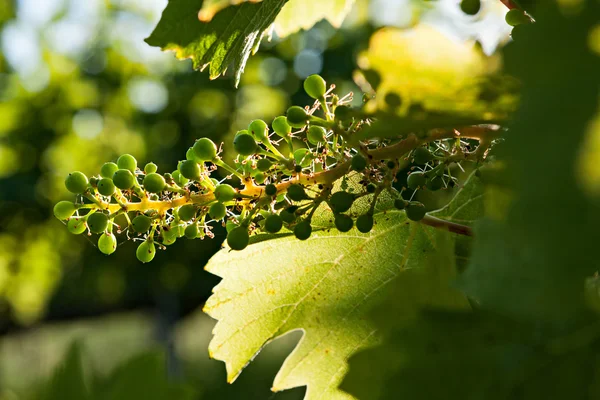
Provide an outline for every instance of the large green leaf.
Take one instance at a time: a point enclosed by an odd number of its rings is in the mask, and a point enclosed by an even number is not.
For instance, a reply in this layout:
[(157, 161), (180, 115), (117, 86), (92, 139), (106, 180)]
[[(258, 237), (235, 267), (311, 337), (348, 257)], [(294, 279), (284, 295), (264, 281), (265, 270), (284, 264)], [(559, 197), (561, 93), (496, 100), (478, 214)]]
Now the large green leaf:
[[(276, 377), (273, 387), (275, 391), (307, 385), (307, 399), (322, 398), (333, 399), (350, 397), (336, 388), (347, 370), (347, 358), (358, 350), (377, 342), (378, 336), (371, 322), (364, 315), (390, 282), (402, 277), (405, 272), (423, 266), (435, 253), (438, 241), (435, 229), (418, 223), (410, 222), (402, 211), (392, 210), (375, 214), (376, 226), (370, 234), (362, 234), (354, 229), (347, 233), (341, 233), (333, 229), (317, 231), (307, 242), (286, 236), (253, 244), (242, 252), (230, 252), (226, 248), (212, 258), (205, 269), (223, 278), (206, 304), (205, 311), (218, 320), (209, 349), (211, 357), (225, 361), (229, 381), (233, 381), (258, 352), (270, 341), (293, 330), (301, 330), (305, 333), (298, 346), (288, 358)], [(472, 177), (456, 197), (460, 204), (454, 201), (434, 215), (468, 223), (478, 218), (482, 208), (481, 188), (477, 177)]]
[(57, 366), (48, 383), (41, 398), (44, 400), (84, 400), (90, 398), (90, 391), (85, 379), (80, 343), (74, 342), (69, 348), (62, 363)]

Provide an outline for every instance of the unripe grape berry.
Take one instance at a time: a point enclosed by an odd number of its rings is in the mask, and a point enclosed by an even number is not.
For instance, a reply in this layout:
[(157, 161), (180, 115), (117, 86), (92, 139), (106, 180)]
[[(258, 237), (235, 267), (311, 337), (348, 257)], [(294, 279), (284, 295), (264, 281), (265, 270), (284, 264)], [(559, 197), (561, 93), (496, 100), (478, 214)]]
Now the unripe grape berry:
[(520, 10), (515, 8), (507, 12), (506, 16), (505, 14), (505, 19), (506, 23), (514, 27), (522, 24), (526, 24), (531, 22), (531, 21), (524, 12)]
[(334, 113), (335, 117), (335, 119), (343, 122), (351, 119), (353, 115), (353, 112), (351, 108), (347, 106), (343, 105), (339, 106), (337, 106)]
[(151, 240), (146, 240), (141, 243), (138, 247), (136, 251), (136, 256), (140, 262), (145, 263), (152, 261), (155, 256), (156, 252), (154, 242)]
[(376, 189), (376, 187), (373, 183), (369, 183), (366, 188), (366, 191), (369, 193), (374, 193)]
[(108, 162), (103, 164), (100, 170), (100, 175), (104, 178), (111, 178), (114, 174), (119, 168), (116, 163), (110, 162)]
[(197, 140), (193, 146), (193, 150), (198, 161), (211, 161), (216, 158), (217, 152), (217, 147), (211, 139), (207, 138), (202, 138)]
[(332, 209), (335, 213), (342, 213), (348, 211), (351, 207), (355, 199), (354, 195), (348, 192), (344, 191), (339, 191), (333, 194), (332, 194), (329, 200), (329, 204)]
[(255, 179), (256, 184), (260, 185), (264, 183), (266, 179), (266, 175), (261, 172), (257, 172), (254, 176), (254, 181)]
[(247, 156), (251, 155), (255, 153), (257, 149), (257, 144), (253, 136), (245, 131), (239, 131), (235, 136), (233, 142), (234, 148), (237, 153), (243, 156)]
[(132, 155), (128, 154), (125, 154), (120, 156), (117, 160), (117, 166), (121, 169), (126, 169), (132, 172), (133, 173), (135, 173), (137, 166), (137, 161)]
[(231, 249), (236, 250), (242, 250), (248, 246), (249, 242), (249, 234), (247, 228), (244, 226), (239, 226), (234, 228), (228, 233), (227, 238), (227, 243)]
[(275, 133), (279, 136), (283, 138), (288, 138), (291, 133), (292, 128), (288, 123), (287, 118), (284, 116), (279, 116), (274, 119), (272, 123), (272, 128)]
[(341, 232), (347, 232), (352, 229), (353, 225), (353, 221), (351, 217), (345, 214), (337, 214), (336, 213), (334, 222), (335, 222), (336, 229)]
[(172, 178), (175, 183), (176, 184), (181, 187), (183, 187), (190, 181), (182, 175), (179, 170), (173, 171)]
[(258, 160), (257, 165), (256, 165), (258, 170), (264, 172), (270, 169), (273, 164), (269, 159), (265, 158)]
[(143, 182), (144, 189), (150, 193), (160, 193), (165, 189), (166, 183), (165, 179), (160, 174), (153, 172), (145, 176)]
[(113, 176), (112, 180), (116, 187), (120, 189), (125, 190), (129, 189), (134, 186), (135, 178), (131, 171), (127, 169), (118, 169)]
[(305, 220), (300, 222), (294, 227), (294, 235), (300, 240), (307, 240), (310, 236), (312, 232), (312, 227), (309, 220)]
[(251, 122), (248, 127), (248, 132), (255, 137), (257, 141), (265, 143), (269, 142), (268, 133), (268, 126), (262, 119), (258, 119)]
[(417, 147), (413, 152), (413, 160), (415, 164), (419, 165), (423, 165), (432, 160), (433, 157), (430, 151), (425, 147)]
[(478, 13), (480, 9), (481, 3), (480, 5), (480, 0), (462, 0), (460, 6), (462, 11), (466, 14), (470, 15), (474, 15)]
[(282, 229), (283, 225), (283, 221), (282, 219), (279, 215), (275, 214), (270, 214), (272, 215), (267, 216), (265, 220), (264, 227), (265, 231), (269, 232), (270, 233), (276, 233), (278, 232)]
[(406, 207), (406, 214), (409, 219), (415, 221), (420, 221), (425, 215), (426, 214), (425, 207), (422, 203), (413, 201), (411, 201)]
[(65, 180), (65, 187), (71, 192), (75, 194), (79, 194), (83, 193), (87, 190), (89, 182), (87, 176), (81, 172), (76, 171), (69, 174)]
[(54, 216), (60, 220), (65, 220), (71, 217), (76, 211), (76, 207), (74, 203), (67, 201), (60, 201), (54, 206), (53, 210)]
[(86, 229), (86, 223), (84, 218), (70, 218), (67, 224), (67, 228), (70, 233), (78, 235), (78, 234), (82, 234)]
[(186, 151), (186, 160), (190, 160), (198, 162), (203, 162), (197, 158), (192, 146)]
[(197, 180), (200, 176), (201, 171), (199, 165), (196, 161), (188, 160), (184, 160), (186, 161), (181, 162), (179, 166), (179, 170), (181, 175), (187, 179), (193, 180)]
[(373, 216), (369, 214), (365, 214), (360, 216), (359, 216), (356, 221), (356, 226), (358, 230), (362, 233), (367, 233), (371, 231), (374, 223)]
[(95, 177), (90, 177), (89, 180), (89, 185), (93, 187), (97, 187), (97, 185), (99, 181), (99, 179)]
[(286, 223), (292, 223), (296, 218), (296, 214), (293, 212), (286, 209), (284, 210), (282, 210), (279, 215), (283, 222), (284, 221)]
[(401, 198), (395, 199), (394, 204), (394, 205), (396, 209), (400, 210), (404, 209), (407, 205), (408, 203), (407, 201)]
[(211, 218), (215, 220), (219, 220), (223, 219), (226, 215), (227, 209), (226, 211), (226, 207), (223, 203), (217, 202), (213, 204), (212, 204), (209, 209), (209, 214)]
[(221, 184), (217, 186), (216, 186), (214, 191), (214, 195), (216, 199), (220, 202), (228, 202), (233, 200), (236, 194), (235, 189), (231, 186), (227, 184)]
[(272, 196), (276, 195), (277, 191), (277, 187), (273, 184), (267, 184), (265, 187), (265, 194), (268, 196)]
[(304, 82), (304, 89), (308, 95), (314, 99), (320, 99), (325, 95), (326, 91), (326, 82), (321, 76), (317, 74), (313, 74), (306, 78)]
[(177, 214), (182, 221), (188, 221), (192, 220), (195, 216), (197, 211), (197, 207), (193, 204), (187, 204), (180, 207)]
[(149, 217), (145, 215), (137, 215), (132, 221), (132, 226), (135, 232), (139, 233), (143, 233), (148, 232), (152, 225), (152, 219)]
[(444, 186), (442, 178), (438, 176), (434, 176), (433, 178), (427, 180), (426, 186), (428, 190), (432, 191), (436, 191), (441, 189)]
[(104, 196), (112, 196), (115, 190), (115, 186), (111, 178), (101, 178), (97, 185), (97, 189), (100, 194)]
[(351, 169), (358, 172), (362, 171), (366, 168), (367, 164), (367, 160), (360, 154), (356, 154), (352, 157), (351, 162)]
[(294, 168), (294, 172), (298, 173), (302, 172), (303, 168), (301, 165), (296, 165)]
[(111, 254), (115, 251), (117, 246), (116, 236), (109, 232), (108, 233), (104, 233), (99, 237), (98, 242), (98, 249), (103, 253), (107, 255)]
[(156, 164), (151, 162), (149, 163), (147, 163), (144, 168), (144, 172), (145, 174), (156, 173), (156, 172), (158, 168)]
[(394, 161), (390, 160), (389, 159), (386, 163), (387, 168), (391, 170), (395, 168), (396, 167), (396, 163)]
[(109, 222), (108, 216), (105, 213), (97, 212), (92, 214), (87, 217), (87, 224), (91, 232), (99, 234), (104, 232), (107, 229)]
[(195, 239), (197, 238), (199, 234), (199, 230), (198, 225), (197, 223), (192, 223), (186, 227), (184, 232), (184, 236), (189, 239)]
[(293, 184), (288, 187), (287, 191), (287, 195), (291, 200), (296, 201), (300, 201), (308, 198), (304, 188), (301, 185), (297, 184)]
[(161, 232), (162, 240), (162, 244), (168, 246), (168, 245), (172, 245), (176, 241), (179, 236), (178, 233), (178, 229), (174, 228), (173, 229), (169, 227), (163, 227), (162, 234)]
[(238, 226), (236, 223), (231, 220), (228, 220), (226, 223), (226, 229), (227, 233), (228, 233), (232, 230)]
[(421, 187), (426, 185), (426, 178), (423, 172), (414, 172), (409, 175), (408, 176), (407, 181), (407, 185), (410, 189), (415, 190)]
[(293, 156), (294, 160), (296, 164), (302, 167), (307, 167), (311, 164), (312, 158), (312, 154), (309, 149), (305, 148), (299, 148), (294, 151)]
[(290, 126), (296, 128), (302, 128), (307, 125), (309, 119), (309, 115), (307, 113), (304, 108), (297, 106), (291, 106), (287, 111), (287, 121)]
[(310, 126), (307, 132), (307, 138), (308, 142), (314, 145), (325, 142), (326, 130), (325, 128), (318, 126)]

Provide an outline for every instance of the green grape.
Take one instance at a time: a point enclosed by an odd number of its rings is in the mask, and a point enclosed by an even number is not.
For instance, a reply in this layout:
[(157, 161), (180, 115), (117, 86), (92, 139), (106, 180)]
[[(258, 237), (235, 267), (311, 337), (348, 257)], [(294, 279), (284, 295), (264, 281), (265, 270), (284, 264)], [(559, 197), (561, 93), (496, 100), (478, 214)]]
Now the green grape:
[(78, 234), (82, 234), (86, 229), (86, 223), (84, 218), (70, 218), (67, 224), (67, 228), (70, 233), (78, 235)]
[(294, 162), (295, 160), (296, 164), (302, 167), (307, 167), (311, 164), (312, 160), (312, 155), (309, 149), (305, 148), (300, 148), (296, 150), (295, 150), (293, 154)]
[(178, 210), (178, 214), (179, 218), (183, 221), (188, 221), (192, 220), (195, 216), (197, 211), (197, 207), (193, 204), (188, 204), (181, 206)]
[(279, 214), (280, 218), (286, 223), (291, 223), (296, 220), (296, 216), (295, 212), (291, 211), (288, 209), (283, 209)]
[(348, 192), (344, 191), (339, 191), (333, 194), (332, 194), (329, 200), (329, 204), (334, 213), (342, 213), (348, 211), (351, 207), (355, 199), (354, 195)]
[(54, 216), (60, 220), (65, 220), (71, 217), (75, 212), (77, 208), (74, 203), (67, 201), (60, 201), (54, 206), (53, 210)]
[(369, 183), (366, 188), (366, 191), (369, 193), (374, 193), (376, 189), (376, 185), (372, 184), (374, 183)]
[(104, 232), (108, 228), (109, 220), (108, 216), (101, 212), (97, 212), (92, 214), (87, 217), (87, 224), (91, 232), (99, 234)]
[(264, 172), (268, 170), (272, 167), (273, 163), (268, 159), (267, 158), (263, 158), (259, 160), (258, 159), (257, 166), (256, 164), (258, 170)]
[(197, 180), (200, 176), (201, 171), (199, 165), (196, 161), (188, 160), (184, 160), (186, 161), (181, 162), (178, 169), (183, 177), (187, 179), (193, 180)]
[(336, 213), (334, 222), (336, 227), (338, 231), (343, 232), (347, 232), (352, 229), (353, 225), (353, 219), (349, 216), (345, 214), (337, 214)]
[(414, 172), (409, 175), (408, 174), (407, 182), (408, 188), (413, 189), (411, 190), (416, 190), (421, 187), (426, 185), (426, 178), (423, 172)]
[(411, 201), (406, 207), (406, 214), (409, 219), (415, 221), (420, 221), (425, 215), (426, 214), (425, 207), (422, 203), (413, 201)]
[(186, 151), (186, 160), (189, 160), (199, 162), (203, 162), (197, 158), (192, 146)]
[(373, 227), (374, 221), (373, 216), (369, 214), (366, 214), (359, 216), (356, 221), (356, 226), (358, 230), (362, 233), (367, 233), (371, 231)]
[(100, 170), (100, 175), (104, 178), (112, 178), (114, 174), (119, 168), (116, 163), (110, 162), (108, 162), (103, 164)]
[(135, 173), (137, 166), (137, 161), (132, 155), (128, 154), (125, 154), (120, 156), (117, 160), (117, 165), (119, 169), (126, 169), (132, 172), (133, 173)]
[(507, 12), (506, 16), (505, 14), (505, 19), (506, 23), (514, 27), (522, 24), (526, 24), (531, 22), (530, 20), (524, 12), (520, 10), (515, 8)]
[(236, 223), (230, 220), (229, 219), (226, 223), (226, 229), (227, 233), (228, 233), (236, 227), (239, 226)]
[(144, 173), (147, 174), (156, 173), (158, 168), (156, 164), (151, 162), (149, 163), (147, 163), (144, 168)]
[(215, 159), (217, 155), (217, 147), (215, 143), (211, 139), (207, 138), (202, 138), (197, 140), (193, 146), (193, 150), (198, 161), (211, 161)]
[(97, 189), (100, 194), (104, 196), (112, 196), (115, 190), (115, 186), (111, 178), (103, 178), (98, 182), (97, 187)]
[(71, 192), (75, 194), (79, 194), (83, 193), (87, 190), (89, 182), (87, 176), (81, 172), (76, 171), (69, 174), (65, 180), (65, 187)]
[(290, 136), (292, 128), (291, 127), (288, 123), (287, 118), (284, 116), (278, 116), (273, 120), (272, 124), (272, 128), (275, 133), (279, 136), (283, 138), (286, 138)]
[(266, 179), (266, 176), (261, 172), (257, 172), (254, 177), (255, 182), (260, 185), (264, 183)]
[(296, 128), (302, 128), (307, 125), (308, 121), (310, 117), (307, 113), (306, 110), (301, 107), (297, 106), (291, 106), (287, 111), (287, 121), (290, 126)]
[(134, 186), (135, 178), (131, 171), (127, 169), (120, 169), (115, 172), (112, 178), (113, 182), (116, 187), (120, 189), (125, 190), (129, 189)]
[(335, 117), (335, 119), (343, 122), (346, 121), (350, 120), (353, 116), (353, 112), (351, 108), (347, 106), (343, 105), (339, 106), (337, 106), (334, 113)]
[(192, 223), (186, 227), (184, 232), (184, 236), (189, 239), (196, 239), (199, 235), (199, 231), (198, 224), (196, 223)]
[(275, 196), (277, 193), (277, 187), (273, 184), (267, 184), (265, 187), (265, 194), (268, 196)]
[(294, 227), (294, 234), (298, 240), (307, 240), (310, 236), (312, 232), (312, 227), (309, 220), (304, 220), (300, 222)]
[(426, 181), (428, 182), (426, 184), (427, 189), (431, 191), (435, 191), (439, 190), (444, 186), (443, 181), (441, 177), (437, 176), (436, 176)]
[(396, 109), (401, 106), (402, 102), (402, 101), (401, 97), (396, 93), (390, 92), (384, 96), (384, 101), (390, 108), (395, 109)]
[(147, 174), (144, 178), (143, 183), (144, 189), (150, 193), (160, 193), (165, 189), (166, 183), (165, 179), (159, 174), (154, 172)]
[(253, 136), (245, 131), (239, 131), (235, 136), (233, 142), (234, 148), (237, 153), (243, 156), (247, 156), (251, 155), (255, 153), (257, 149), (257, 144)]
[(177, 171), (173, 171), (172, 176), (173, 180), (178, 186), (183, 187), (190, 181), (182, 175), (179, 170), (175, 170)]
[(213, 204), (212, 204), (209, 209), (209, 216), (215, 220), (219, 220), (223, 219), (226, 215), (227, 210), (225, 205), (223, 203), (217, 202)]
[(325, 137), (327, 132), (325, 128), (318, 126), (310, 126), (308, 130), (307, 131), (307, 138), (308, 142), (314, 145), (317, 145), (318, 143), (322, 143), (326, 141)]
[(288, 187), (287, 191), (287, 195), (291, 200), (296, 201), (300, 201), (308, 198), (304, 188), (301, 185), (297, 184), (293, 184)]
[(480, 0), (462, 0), (460, 6), (462, 11), (466, 14), (470, 15), (474, 15), (478, 13), (480, 9), (481, 3), (480, 5)]
[(162, 244), (166, 246), (172, 245), (177, 240), (178, 236), (178, 230), (174, 228), (175, 229), (171, 229), (170, 227), (163, 227), (161, 234), (162, 238)]
[(326, 91), (326, 82), (319, 74), (314, 74), (307, 77), (304, 82), (304, 89), (308, 95), (314, 99), (321, 99), (325, 95)]
[(351, 162), (351, 169), (358, 172), (362, 171), (366, 168), (367, 164), (367, 160), (360, 154), (356, 154), (352, 157)]
[(404, 209), (407, 206), (408, 202), (401, 198), (399, 198), (394, 201), (394, 205), (396, 209), (400, 210)]
[(215, 198), (220, 202), (228, 202), (233, 200), (236, 194), (236, 193), (235, 189), (231, 186), (227, 184), (219, 184), (219, 185), (215, 187), (214, 194)]
[(143, 233), (148, 232), (152, 225), (152, 219), (149, 217), (145, 215), (137, 215), (132, 221), (132, 226), (135, 232), (139, 233)]
[(155, 256), (156, 251), (154, 243), (152, 239), (148, 239), (141, 243), (138, 247), (136, 251), (136, 257), (140, 262), (145, 263), (152, 261)]
[(99, 181), (99, 179), (95, 177), (90, 177), (89, 180), (89, 184), (93, 187), (97, 187), (97, 185)]
[(227, 238), (227, 243), (231, 249), (236, 250), (242, 250), (248, 246), (249, 242), (249, 234), (247, 228), (244, 226), (239, 226), (234, 228), (228, 233)]
[(413, 160), (415, 164), (419, 165), (423, 165), (427, 163), (433, 159), (433, 157), (430, 151), (425, 147), (419, 147), (414, 150), (413, 155)]
[(117, 246), (116, 236), (109, 232), (108, 233), (104, 233), (99, 237), (98, 242), (98, 249), (103, 253), (107, 255), (111, 254), (115, 251)]
[(169, 230), (175, 237), (179, 238), (184, 236), (184, 233), (186, 225), (180, 221), (174, 221), (169, 225)]
[(272, 215), (267, 216), (265, 220), (264, 228), (267, 232), (271, 233), (275, 233), (279, 232), (282, 228), (283, 224), (283, 220), (282, 219), (279, 215), (275, 214), (270, 214)]
[(268, 126), (262, 119), (258, 119), (251, 122), (248, 127), (248, 132), (251, 134), (260, 142), (266, 143), (269, 142), (268, 131)]

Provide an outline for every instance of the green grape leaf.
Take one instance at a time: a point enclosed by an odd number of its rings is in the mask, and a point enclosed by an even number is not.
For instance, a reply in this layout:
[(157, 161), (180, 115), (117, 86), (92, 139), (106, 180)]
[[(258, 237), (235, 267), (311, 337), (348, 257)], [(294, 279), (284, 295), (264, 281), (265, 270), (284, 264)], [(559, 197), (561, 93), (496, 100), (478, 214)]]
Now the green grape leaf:
[(202, 6), (202, 0), (171, 0), (166, 7), (158, 24), (153, 32), (146, 40), (148, 44), (159, 47), (164, 50), (170, 50), (175, 52), (177, 58), (181, 59), (192, 58), (194, 68), (202, 70), (208, 66), (210, 79), (215, 79), (226, 71), (231, 63), (234, 67), (236, 86), (251, 53), (256, 51), (264, 32), (273, 22), (287, 0), (265, 0), (257, 3), (253, 2), (245, 2), (239, 5), (227, 7), (220, 11), (208, 22), (202, 22), (199, 18), (198, 14)]
[(43, 394), (42, 399), (47, 400), (84, 400), (90, 398), (90, 391), (86, 384), (83, 367), (81, 347), (78, 342), (74, 342), (69, 348), (62, 363), (57, 366)]
[[(205, 311), (218, 320), (209, 348), (210, 356), (226, 362), (228, 381), (234, 381), (242, 370), (268, 342), (291, 331), (300, 330), (304, 332), (302, 340), (285, 362), (275, 379), (273, 391), (307, 385), (307, 399), (321, 398), (336, 399), (351, 398), (336, 388), (347, 369), (347, 358), (359, 349), (378, 342), (378, 335), (372, 324), (365, 317), (367, 311), (389, 284), (397, 278), (402, 279), (406, 271), (421, 268), (434, 253), (438, 243), (435, 228), (408, 221), (403, 211), (390, 210), (375, 214), (375, 228), (368, 234), (361, 234), (355, 229), (343, 234), (333, 229), (317, 231), (306, 241), (300, 241), (289, 235), (253, 244), (243, 251), (233, 252), (224, 249), (209, 261), (206, 270), (223, 278), (206, 304)], [(462, 207), (452, 202), (434, 215), (468, 223), (479, 217), (478, 212), (482, 206), (481, 186), (478, 179), (472, 176), (455, 198), (466, 204)]]

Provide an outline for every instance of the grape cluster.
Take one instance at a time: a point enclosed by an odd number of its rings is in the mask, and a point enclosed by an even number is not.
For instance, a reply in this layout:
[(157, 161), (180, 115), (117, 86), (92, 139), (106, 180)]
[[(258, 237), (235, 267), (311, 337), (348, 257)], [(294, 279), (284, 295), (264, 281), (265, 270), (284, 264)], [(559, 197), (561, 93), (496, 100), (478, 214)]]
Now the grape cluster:
[[(385, 191), (395, 198), (394, 207), (404, 211), (409, 219), (419, 221), (425, 217), (425, 205), (402, 197), (422, 189), (437, 191), (453, 183), (447, 169), (448, 163), (466, 159), (467, 155), (454, 139), (448, 147), (430, 143), (437, 138), (452, 138), (456, 135), (450, 131), (425, 139), (414, 136), (384, 141), (353, 141), (355, 134), (371, 122), (358, 109), (350, 107), (352, 94), (342, 97), (332, 93), (321, 76), (313, 75), (304, 80), (304, 90), (316, 101), (312, 107), (290, 106), (285, 116), (275, 117), (270, 126), (263, 120), (253, 120), (247, 128), (236, 133), (232, 144), (237, 156), (230, 164), (224, 161), (216, 144), (209, 138), (198, 139), (188, 150), (185, 157), (172, 172), (160, 173), (155, 163), (148, 163), (141, 169), (133, 155), (126, 154), (102, 166), (98, 175), (89, 178), (81, 172), (72, 172), (65, 180), (65, 187), (78, 197), (76, 202), (62, 201), (54, 206), (54, 216), (66, 222), (68, 230), (74, 234), (98, 234), (98, 247), (105, 255), (116, 251), (118, 233), (140, 242), (135, 255), (141, 262), (150, 262), (158, 249), (162, 249), (183, 237), (190, 239), (213, 237), (214, 224), (223, 224), (227, 232), (227, 243), (232, 250), (242, 250), (248, 246), (251, 234), (259, 231), (274, 235), (287, 228), (300, 240), (307, 240), (313, 232), (313, 216), (321, 205), (331, 210), (335, 227), (341, 232), (347, 232), (355, 227), (359, 232), (368, 233), (373, 229), (375, 207), (381, 193)], [(353, 204), (361, 197), (368, 199), (369, 206), (353, 212)], [(230, 184), (213, 178), (216, 170), (224, 171)], [(344, 183), (348, 176), (354, 176), (360, 186), (351, 188)], [(342, 185), (334, 184), (343, 177)]]

